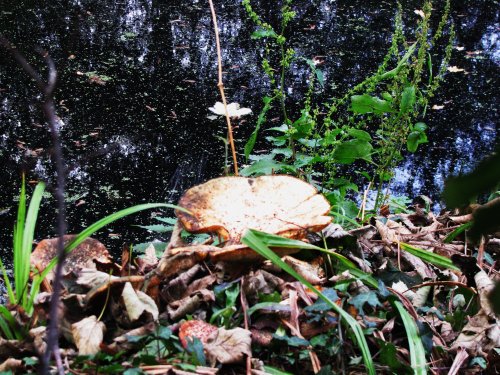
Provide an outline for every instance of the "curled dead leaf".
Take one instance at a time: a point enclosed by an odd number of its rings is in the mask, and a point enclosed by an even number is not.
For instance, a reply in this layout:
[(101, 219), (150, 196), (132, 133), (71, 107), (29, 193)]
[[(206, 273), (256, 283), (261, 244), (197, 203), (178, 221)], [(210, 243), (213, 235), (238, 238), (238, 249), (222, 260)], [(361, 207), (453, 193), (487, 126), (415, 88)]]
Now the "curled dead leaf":
[(150, 313), (153, 319), (153, 320), (157, 320), (159, 315), (159, 311), (157, 306), (153, 299), (143, 292), (134, 290), (131, 283), (127, 282), (123, 289), (122, 296), (124, 304), (128, 317), (131, 322), (138, 320), (143, 313), (146, 312)]
[(96, 316), (93, 315), (71, 325), (71, 329), (74, 341), (78, 349), (80, 355), (92, 355), (97, 354), (100, 350), (100, 346), (103, 340), (104, 334), (106, 328), (103, 322), (97, 320)]
[(221, 328), (218, 329), (216, 337), (210, 339), (204, 347), (207, 353), (207, 357), (213, 366), (217, 362), (224, 364), (237, 363), (242, 361), (247, 356), (251, 356), (251, 332), (240, 327), (228, 330)]

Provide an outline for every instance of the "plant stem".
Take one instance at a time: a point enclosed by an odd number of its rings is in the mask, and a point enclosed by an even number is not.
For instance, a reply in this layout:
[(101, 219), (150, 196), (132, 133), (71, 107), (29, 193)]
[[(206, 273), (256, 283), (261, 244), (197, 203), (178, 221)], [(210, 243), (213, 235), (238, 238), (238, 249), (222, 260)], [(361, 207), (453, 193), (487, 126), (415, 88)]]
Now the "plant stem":
[(229, 114), (228, 112), (226, 99), (224, 91), (224, 87), (222, 77), (222, 62), (220, 44), (218, 28), (217, 20), (213, 2), (212, 0), (208, 0), (209, 2), (213, 22), (216, 41), (217, 56), (218, 62), (218, 82), (217, 86), (219, 89), (223, 104), (224, 105), (226, 121), (228, 130), (228, 138), (231, 148), (233, 158), (234, 166), (234, 172), (237, 177), (238, 175), (238, 167), (235, 147), (234, 143), (232, 127)]

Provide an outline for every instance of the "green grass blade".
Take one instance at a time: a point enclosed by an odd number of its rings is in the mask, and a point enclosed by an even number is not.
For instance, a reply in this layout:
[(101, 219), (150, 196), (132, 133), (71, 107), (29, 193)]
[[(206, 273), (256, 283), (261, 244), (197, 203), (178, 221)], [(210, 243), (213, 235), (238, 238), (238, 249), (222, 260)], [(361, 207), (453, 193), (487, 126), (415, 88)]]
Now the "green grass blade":
[(342, 255), (330, 250), (325, 249), (302, 241), (290, 239), (275, 235), (251, 229), (249, 231), (259, 238), (260, 241), (269, 247), (293, 248), (311, 250), (319, 251), (327, 254), (334, 258), (355, 277), (360, 279), (374, 288), (378, 288), (378, 282), (370, 275), (362, 271), (353, 263), (348, 259)]
[(19, 202), (16, 222), (14, 227), (13, 248), (13, 260), (14, 282), (16, 297), (16, 303), (20, 302), (21, 298), (21, 292), (25, 286), (22, 282), (22, 278), (17, 276), (18, 274), (22, 274), (24, 269), (23, 263), (26, 261), (22, 256), (23, 236), (25, 224), (26, 212), (26, 199), (25, 178), (23, 173), (21, 191), (19, 197)]
[[(6, 338), (11, 340), (16, 339), (22, 339), (23, 337), (20, 331), (16, 330), (15, 328), (17, 324), (11, 312), (4, 306), (0, 304), (0, 329), (3, 331)], [(12, 330), (12, 329), (14, 329), (14, 334)]]
[(22, 261), (20, 262), (21, 268), (20, 270), (14, 269), (16, 281), (20, 278), (18, 287), (22, 285), (22, 289), (16, 289), (18, 301), (22, 301), (22, 306), (25, 307), (27, 300), (27, 294), (30, 271), (30, 260), (33, 244), (34, 233), (38, 216), (39, 209), (45, 186), (43, 182), (37, 183), (37, 185), (32, 195), (27, 212), (23, 233), (21, 252)]
[(411, 254), (416, 256), (427, 262), (428, 262), (437, 266), (459, 271), (460, 269), (454, 265), (451, 259), (433, 253), (429, 251), (418, 248), (410, 245), (406, 243), (400, 242), (400, 247)]
[(7, 275), (7, 272), (1, 259), (0, 260), (0, 268), (6, 287), (8, 294), (9, 301), (11, 304), (15, 304), (17, 300), (13, 290), (12, 285)]
[(397, 309), (401, 317), (408, 337), (409, 347), (411, 366), (413, 368), (414, 374), (418, 375), (422, 375), (427, 374), (427, 364), (424, 347), (420, 337), (418, 333), (418, 328), (413, 318), (406, 310), (401, 302), (397, 300), (394, 300), (393, 303)]
[(368, 374), (375, 375), (375, 370), (372, 358), (365, 338), (361, 327), (354, 318), (350, 316), (347, 312), (338, 306), (290, 267), (261, 240), (258, 234), (256, 234), (251, 230), (247, 230), (240, 241), (248, 246), (262, 256), (270, 260), (276, 265), (306, 286), (316, 294), (324, 301), (349, 325), (353, 332), (359, 347), (361, 351), (366, 368)]
[[(105, 226), (121, 218), (147, 209), (160, 208), (171, 208), (189, 213), (189, 211), (181, 207), (170, 204), (160, 203), (150, 203), (148, 204), (143, 204), (130, 207), (114, 213), (103, 218), (88, 227), (81, 232), (71, 241), (65, 245), (65, 252), (68, 253), (80, 244), (91, 235)], [(30, 296), (26, 310), (30, 314), (32, 313), (34, 300), (39, 291), (40, 286), (43, 280), (54, 267), (57, 263), (57, 258), (54, 258), (40, 274), (35, 276), (33, 280)]]
[(474, 222), (472, 221), (470, 221), (460, 226), (447, 235), (443, 241), (445, 243), (450, 243), (460, 234), (469, 229), (473, 226)]

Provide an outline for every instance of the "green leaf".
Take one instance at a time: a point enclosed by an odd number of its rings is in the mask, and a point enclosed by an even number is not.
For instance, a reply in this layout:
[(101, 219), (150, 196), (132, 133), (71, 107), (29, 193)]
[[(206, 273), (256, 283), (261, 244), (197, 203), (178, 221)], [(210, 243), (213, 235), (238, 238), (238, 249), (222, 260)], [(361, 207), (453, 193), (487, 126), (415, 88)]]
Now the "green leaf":
[(365, 315), (363, 308), (364, 304), (367, 303), (371, 306), (374, 307), (378, 306), (382, 306), (377, 296), (376, 292), (372, 291), (368, 291), (359, 294), (349, 299), (348, 302), (351, 304), (359, 311), (360, 315)]
[(401, 100), (400, 105), (400, 115), (408, 112), (411, 111), (416, 101), (416, 96), (415, 87), (413, 86), (407, 86), (403, 91)]
[(302, 338), (300, 338), (296, 336), (285, 336), (287, 335), (282, 336), (275, 334), (273, 334), (273, 339), (285, 342), (288, 346), (297, 347), (305, 346), (309, 346), (310, 345), (309, 341), (306, 340)]
[(344, 310), (328, 298), (307, 281), (288, 265), (277, 255), (261, 240), (262, 236), (262, 232), (258, 232), (253, 230), (247, 230), (241, 239), (241, 242), (252, 248), (255, 251), (262, 256), (270, 260), (276, 265), (306, 286), (328, 304), (348, 325), (352, 330), (359, 348), (360, 348), (366, 368), (368, 374), (375, 375), (375, 370), (372, 357), (361, 327), (357, 321)]
[(465, 223), (460, 226), (447, 235), (443, 241), (445, 243), (450, 243), (460, 234), (469, 229), (473, 226), (473, 221), (471, 221), (466, 223)]
[(291, 166), (284, 163), (279, 162), (272, 160), (266, 159), (262, 159), (245, 168), (240, 171), (240, 175), (245, 177), (249, 176), (272, 175), (270, 174), (281, 172), (285, 170), (293, 171), (296, 169)]
[(339, 163), (344, 164), (349, 164), (353, 162), (358, 159), (371, 160), (371, 154), (373, 147), (369, 142), (362, 140), (358, 139), (354, 139), (341, 143), (335, 150), (333, 154), (334, 159)]
[(424, 133), (416, 131), (412, 131), (409, 135), (407, 139), (407, 147), (408, 151), (413, 152), (411, 153), (416, 152), (417, 149), (419, 144), (427, 143), (428, 141), (427, 137)]
[(353, 137), (360, 140), (369, 142), (370, 140), (371, 142), (372, 138), (368, 132), (362, 130), (351, 128), (350, 127), (347, 131), (348, 134)]
[(356, 113), (361, 114), (372, 113), (377, 114), (381, 114), (390, 112), (394, 112), (390, 102), (367, 94), (361, 95), (355, 95), (351, 96), (351, 105), (350, 110)]
[(282, 371), (278, 369), (268, 366), (264, 366), (264, 367), (266, 374), (275, 375), (294, 375), (291, 373)]
[(244, 150), (245, 156), (247, 160), (252, 152), (256, 142), (258, 133), (262, 124), (265, 122), (267, 113), (271, 107), (271, 104), (274, 98), (267, 96), (263, 97), (264, 106), (259, 115), (256, 124), (255, 128), (250, 137), (245, 145)]
[(274, 30), (270, 29), (259, 28), (251, 34), (251, 38), (254, 39), (258, 39), (268, 37), (277, 38), (278, 36)]
[(413, 129), (415, 131), (421, 132), (425, 132), (427, 129), (427, 125), (423, 122), (416, 122), (418, 123), (414, 124)]
[(427, 374), (427, 363), (425, 355), (425, 350), (421, 339), (418, 332), (418, 328), (413, 318), (406, 310), (401, 302), (394, 299), (393, 304), (397, 309), (402, 319), (407, 335), (409, 346), (411, 366), (415, 375), (423, 375)]
[(453, 263), (449, 258), (415, 247), (403, 242), (398, 243), (402, 249), (420, 258), (425, 261), (440, 267), (459, 271), (460, 269), (453, 264)]

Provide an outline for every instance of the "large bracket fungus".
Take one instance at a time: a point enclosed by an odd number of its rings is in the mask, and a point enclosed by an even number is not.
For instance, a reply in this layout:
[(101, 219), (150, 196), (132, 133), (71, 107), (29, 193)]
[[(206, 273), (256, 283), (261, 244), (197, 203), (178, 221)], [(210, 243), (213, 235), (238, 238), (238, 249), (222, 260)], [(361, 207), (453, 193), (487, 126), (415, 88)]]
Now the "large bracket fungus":
[[(180, 226), (190, 233), (209, 233), (218, 237), (221, 244), (219, 248), (208, 244), (176, 247), (179, 239), (174, 236), (164, 258), (191, 251), (205, 254), (215, 261), (251, 261), (263, 258), (241, 243), (240, 239), (247, 229), (253, 229), (294, 239), (305, 240), (307, 233), (320, 231), (331, 222), (329, 202), (313, 186), (297, 178), (281, 175), (273, 175), (254, 178), (236, 177), (225, 177), (217, 178), (187, 190), (181, 198), (178, 205), (190, 212), (176, 211)], [(296, 249), (273, 249), (281, 256), (297, 251)]]

